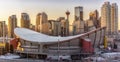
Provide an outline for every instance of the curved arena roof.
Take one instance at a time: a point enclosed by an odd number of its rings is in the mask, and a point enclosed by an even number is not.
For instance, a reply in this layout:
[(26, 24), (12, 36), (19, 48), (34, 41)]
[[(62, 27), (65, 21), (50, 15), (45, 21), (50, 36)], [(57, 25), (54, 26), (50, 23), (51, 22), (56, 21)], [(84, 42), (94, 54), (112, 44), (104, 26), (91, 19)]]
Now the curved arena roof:
[(46, 43), (58, 42), (59, 40), (59, 42), (62, 41), (70, 40), (70, 39), (79, 37), (83, 35), (84, 34), (81, 34), (73, 36), (64, 37), (56, 36), (51, 36), (40, 33), (34, 31), (29, 29), (23, 28), (15, 28), (14, 32), (15, 34), (16, 35), (20, 38), (25, 40), (33, 42)]

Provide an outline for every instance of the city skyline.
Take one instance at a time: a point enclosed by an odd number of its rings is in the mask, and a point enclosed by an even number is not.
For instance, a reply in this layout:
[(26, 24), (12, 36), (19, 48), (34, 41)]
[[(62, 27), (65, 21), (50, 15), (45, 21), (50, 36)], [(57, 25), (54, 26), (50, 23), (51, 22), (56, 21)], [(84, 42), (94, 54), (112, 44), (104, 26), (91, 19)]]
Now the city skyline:
[(120, 4), (120, 0), (0, 0), (0, 52), (0, 62), (21, 62), (19, 61), (26, 62), (77, 62), (98, 62), (96, 61), (103, 62), (110, 62), (117, 61), (119, 62), (120, 56), (119, 58), (120, 46), (120, 16), (119, 18), (120, 12), (119, 8)]
[[(8, 17), (12, 15), (16, 15), (18, 20), (18, 26), (20, 26), (20, 19), (21, 13), (25, 12), (26, 14), (27, 12), (30, 17), (30, 19), (33, 25), (34, 24), (35, 26), (36, 16), (37, 14), (42, 12), (46, 12), (48, 16), (48, 19), (51, 20), (51, 19), (55, 20), (60, 17), (62, 16), (66, 17), (65, 11), (66, 12), (68, 10), (69, 10), (71, 14), (70, 15), (70, 22), (71, 24), (73, 20), (74, 22), (74, 7), (79, 6), (83, 6), (83, 9), (84, 15), (83, 19), (86, 20), (89, 18), (89, 12), (94, 11), (96, 8), (99, 12), (99, 14), (101, 14), (100, 11), (101, 8), (103, 3), (106, 1), (108, 1), (112, 3), (116, 3), (118, 4), (118, 8), (119, 8), (120, 2), (119, 0), (96, 0), (98, 1), (94, 0), (75, 0), (77, 1), (72, 0), (66, 1), (68, 0), (43, 0), (45, 1), (41, 0), (24, 0), (26, 1), (20, 0), (1, 0), (0, 4), (0, 8), (1, 6), (2, 8), (0, 11), (0, 20), (3, 21), (5, 20), (6, 22), (7, 20), (6, 24), (8, 21)], [(120, 15), (120, 10), (118, 9), (119, 11), (118, 15), (119, 15)], [(119, 24), (120, 22), (120, 17), (118, 16), (119, 20)], [(98, 5), (96, 5), (92, 3), (96, 3)], [(119, 28), (120, 30), (120, 25)]]

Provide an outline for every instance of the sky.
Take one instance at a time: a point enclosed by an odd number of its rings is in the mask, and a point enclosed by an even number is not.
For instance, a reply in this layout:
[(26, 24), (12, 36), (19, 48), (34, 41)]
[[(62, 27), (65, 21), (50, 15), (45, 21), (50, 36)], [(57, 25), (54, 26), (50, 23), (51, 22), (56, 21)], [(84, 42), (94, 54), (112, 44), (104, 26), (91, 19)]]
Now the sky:
[[(0, 0), (0, 20), (2, 21), (6, 21), (7, 24), (8, 18), (8, 17), (12, 15), (16, 15), (18, 20), (18, 25), (20, 25), (20, 19), (21, 13), (23, 13), (24, 12), (29, 14), (31, 21), (32, 24), (35, 24), (36, 19), (36, 15), (39, 13), (44, 12), (46, 12), (48, 16), (48, 19), (52, 20), (51, 19), (55, 20), (60, 17), (66, 17), (65, 13), (68, 9), (70, 12), (70, 22), (71, 24), (74, 19), (74, 7), (79, 6), (83, 6), (84, 10), (83, 8), (84, 12), (84, 20), (88, 19), (89, 15), (90, 12), (96, 10), (96, 8), (99, 12), (100, 15), (101, 13), (100, 14), (101, 7), (105, 1), (109, 1), (111, 3), (117, 3), (119, 10), (118, 17), (119, 17), (119, 22), (120, 20), (119, 14), (120, 16), (120, 0)], [(120, 23), (119, 25), (119, 30), (120, 28)]]

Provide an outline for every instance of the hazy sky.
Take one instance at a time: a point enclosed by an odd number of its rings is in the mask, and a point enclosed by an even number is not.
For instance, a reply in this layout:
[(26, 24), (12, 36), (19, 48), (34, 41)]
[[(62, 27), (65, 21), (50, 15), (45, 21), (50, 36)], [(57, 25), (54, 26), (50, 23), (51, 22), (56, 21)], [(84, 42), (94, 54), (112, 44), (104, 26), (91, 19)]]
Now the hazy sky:
[[(37, 13), (42, 12), (46, 12), (48, 16), (49, 19), (55, 19), (55, 21), (58, 17), (63, 16), (65, 17), (66, 15), (65, 16), (65, 11), (69, 10), (71, 14), (70, 15), (70, 21), (72, 22), (74, 19), (74, 7), (77, 6), (83, 6), (84, 8), (84, 20), (88, 19), (89, 13), (90, 12), (95, 10), (96, 8), (99, 12), (101, 9), (102, 4), (106, 1), (110, 1), (110, 3), (117, 3), (118, 5), (119, 10), (120, 8), (119, 8), (120, 6), (120, 0), (0, 0), (0, 20), (3, 21), (3, 20), (7, 21), (9, 16), (11, 15), (15, 15), (13, 14), (17, 15), (18, 21), (19, 23), (20, 19), (20, 16), (22, 12), (24, 12), (28, 13), (30, 17), (33, 24), (35, 24), (36, 17)], [(120, 15), (120, 9), (119, 11), (119, 15)], [(120, 21), (120, 17), (119, 16), (119, 21)]]

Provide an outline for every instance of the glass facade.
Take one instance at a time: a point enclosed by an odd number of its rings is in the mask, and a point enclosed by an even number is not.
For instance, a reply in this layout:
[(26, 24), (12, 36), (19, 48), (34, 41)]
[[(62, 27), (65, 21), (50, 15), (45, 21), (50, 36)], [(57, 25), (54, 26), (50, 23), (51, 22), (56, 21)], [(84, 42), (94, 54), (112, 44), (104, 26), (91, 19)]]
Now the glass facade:
[(75, 20), (83, 20), (83, 7), (82, 7), (78, 6), (80, 7), (75, 7)]

